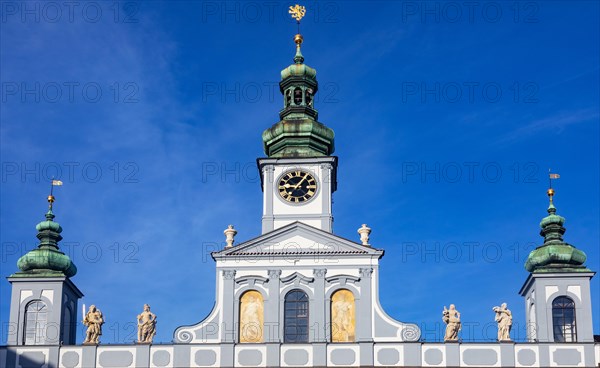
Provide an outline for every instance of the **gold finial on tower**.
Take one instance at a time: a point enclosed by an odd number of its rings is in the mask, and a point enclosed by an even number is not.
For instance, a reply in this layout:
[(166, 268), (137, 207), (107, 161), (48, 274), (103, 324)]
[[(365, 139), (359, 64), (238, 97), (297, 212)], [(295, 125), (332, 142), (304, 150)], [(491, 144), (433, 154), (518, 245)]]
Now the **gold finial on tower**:
[(556, 173), (552, 173), (550, 168), (549, 171), (549, 189), (547, 190), (547, 194), (549, 197), (551, 205), (553, 202), (553, 197), (555, 193), (554, 189), (552, 187), (552, 180), (555, 179), (559, 179), (560, 177), (560, 175)]
[(55, 201), (55, 197), (53, 195), (49, 195), (47, 198), (47, 200), (49, 204), (49, 209), (52, 209), (53, 203)]
[(300, 33), (300, 21), (306, 14), (306, 8), (303, 6), (297, 4), (289, 7), (289, 11), (288, 11), (291, 15), (293, 19), (296, 19), (298, 28), (298, 32), (294, 37), (294, 41), (298, 47), (303, 41), (303, 37)]
[(547, 190), (547, 194), (549, 198), (551, 204), (552, 202), (553, 204), (553, 197), (555, 193), (554, 189), (550, 188)]
[(296, 45), (296, 54), (293, 61), (297, 64), (301, 64), (304, 62), (304, 58), (301, 52), (300, 47), (303, 41), (303, 37), (300, 33), (300, 21), (306, 14), (306, 8), (303, 6), (297, 4), (289, 7), (289, 14), (291, 14), (292, 18), (297, 20), (298, 33), (294, 37), (294, 41)]
[(49, 204), (49, 209), (52, 210), (53, 204), (55, 202), (55, 198), (53, 195), (53, 187), (56, 186), (62, 186), (63, 184), (63, 182), (59, 180), (56, 180), (52, 179), (51, 184), (51, 189), (50, 194), (47, 198), (47, 200)]

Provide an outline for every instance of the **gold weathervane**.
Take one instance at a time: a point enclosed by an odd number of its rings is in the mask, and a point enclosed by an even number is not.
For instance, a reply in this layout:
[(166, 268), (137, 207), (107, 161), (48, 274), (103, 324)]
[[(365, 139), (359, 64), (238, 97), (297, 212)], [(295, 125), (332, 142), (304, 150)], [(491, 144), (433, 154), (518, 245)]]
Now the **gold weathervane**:
[(297, 4), (289, 7), (289, 14), (291, 14), (292, 18), (296, 19), (297, 22), (300, 23), (300, 20), (305, 16), (306, 12), (306, 8), (303, 6)]
[(555, 179), (559, 179), (560, 177), (560, 175), (556, 173), (552, 173), (550, 168), (549, 171), (549, 188), (547, 191), (547, 195), (549, 196), (550, 202), (551, 204), (553, 201), (553, 197), (555, 193), (554, 189), (552, 187), (552, 180)]
[(298, 32), (294, 37), (294, 41), (296, 44), (299, 51), (299, 48), (303, 41), (303, 37), (300, 33), (300, 21), (306, 14), (306, 8), (303, 6), (297, 4), (289, 7), (289, 12), (294, 20), (295, 18), (297, 22)]
[(55, 200), (55, 198), (53, 194), (53, 187), (56, 186), (62, 186), (63, 184), (63, 182), (59, 180), (52, 179), (51, 183), (51, 187), (50, 194), (47, 198), (49, 205), (49, 209), (52, 210), (53, 204)]

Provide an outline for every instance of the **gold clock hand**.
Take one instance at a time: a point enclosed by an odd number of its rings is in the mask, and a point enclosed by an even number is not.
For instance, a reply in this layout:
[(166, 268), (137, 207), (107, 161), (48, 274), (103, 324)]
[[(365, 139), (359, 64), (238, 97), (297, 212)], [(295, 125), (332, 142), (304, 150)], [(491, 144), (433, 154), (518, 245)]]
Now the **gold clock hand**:
[(309, 174), (307, 172), (304, 177), (302, 179), (294, 188), (295, 191), (306, 179)]

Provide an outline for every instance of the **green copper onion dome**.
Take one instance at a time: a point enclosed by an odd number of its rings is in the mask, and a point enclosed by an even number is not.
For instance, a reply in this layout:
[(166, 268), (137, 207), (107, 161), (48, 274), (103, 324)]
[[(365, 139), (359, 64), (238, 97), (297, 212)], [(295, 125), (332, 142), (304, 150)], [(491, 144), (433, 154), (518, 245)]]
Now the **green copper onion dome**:
[(37, 237), (40, 241), (37, 248), (27, 253), (18, 260), (17, 265), (21, 271), (11, 276), (14, 277), (37, 277), (60, 276), (73, 277), (77, 271), (76, 267), (69, 257), (59, 250), (58, 243), (63, 238), (60, 234), (62, 231), (61, 225), (54, 221), (55, 216), (52, 211), (53, 196), (49, 196), (50, 207), (48, 211), (45, 215), (46, 220), (37, 224), (36, 228), (38, 232)]
[(303, 77), (311, 79), (316, 80), (316, 70), (307, 65), (303, 64), (293, 64), (281, 71), (281, 76), (282, 80), (291, 77)]
[(304, 38), (299, 34), (297, 34), (294, 39), (296, 43), (296, 54), (294, 58), (294, 63), (289, 66), (281, 71), (281, 77), (282, 81), (292, 76), (297, 77), (303, 77), (317, 81), (316, 80), (316, 70), (305, 64), (304, 63), (304, 58), (301, 52), (301, 44)]
[(284, 108), (279, 112), (280, 121), (264, 131), (262, 135), (264, 150), (267, 156), (279, 158), (294, 157), (309, 157), (330, 156), (334, 151), (334, 131), (318, 121), (318, 112), (314, 107), (314, 97), (318, 89), (318, 83), (316, 79), (316, 70), (304, 64), (304, 58), (301, 52), (302, 37), (299, 33), (293, 38), (296, 45), (296, 53), (294, 59), (294, 63), (281, 71), (280, 90), (284, 97)]
[(549, 188), (548, 195), (550, 198), (550, 204), (547, 211), (549, 216), (544, 217), (540, 223), (541, 230), (540, 234), (544, 239), (544, 243), (530, 253), (525, 264), (526, 270), (530, 272), (591, 272), (583, 265), (587, 258), (584, 252), (563, 241), (563, 236), (566, 230), (563, 226), (565, 222), (565, 218), (556, 214), (556, 209), (553, 203), (554, 190)]

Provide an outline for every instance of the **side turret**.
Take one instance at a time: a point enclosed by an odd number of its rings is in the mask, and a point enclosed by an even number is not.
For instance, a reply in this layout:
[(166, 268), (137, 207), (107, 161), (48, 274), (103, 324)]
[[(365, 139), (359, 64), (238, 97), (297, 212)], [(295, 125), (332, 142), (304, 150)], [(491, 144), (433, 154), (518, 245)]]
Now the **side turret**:
[[(12, 290), (10, 312), (10, 321), (7, 341), (9, 345), (72, 345), (76, 343), (77, 309), (78, 301), (83, 295), (70, 279), (77, 273), (77, 269), (71, 259), (59, 249), (59, 243), (62, 239), (62, 228), (59, 223), (54, 221), (53, 204), (55, 199), (52, 193), (48, 198), (49, 208), (45, 215), (45, 220), (37, 224), (37, 237), (40, 242), (37, 248), (30, 251), (21, 257), (17, 263), (19, 271), (11, 275), (8, 280), (12, 285)], [(53, 181), (53, 185), (61, 185), (61, 181)]]
[[(541, 220), (540, 225), (541, 229), (540, 234), (544, 239), (544, 243), (530, 253), (525, 264), (525, 269), (530, 273), (520, 291), (520, 295), (524, 297), (526, 306), (527, 337), (530, 342), (593, 342), (590, 282), (595, 273), (585, 266), (586, 256), (584, 252), (563, 241), (565, 218), (557, 214), (553, 199), (555, 192), (551, 187), (547, 191), (550, 201), (547, 211), (548, 215)], [(558, 174), (551, 174), (550, 178), (558, 177)]]

